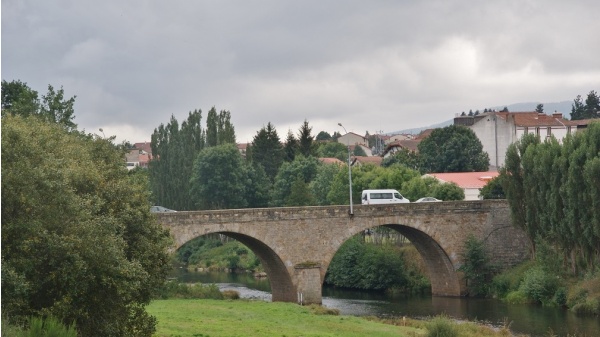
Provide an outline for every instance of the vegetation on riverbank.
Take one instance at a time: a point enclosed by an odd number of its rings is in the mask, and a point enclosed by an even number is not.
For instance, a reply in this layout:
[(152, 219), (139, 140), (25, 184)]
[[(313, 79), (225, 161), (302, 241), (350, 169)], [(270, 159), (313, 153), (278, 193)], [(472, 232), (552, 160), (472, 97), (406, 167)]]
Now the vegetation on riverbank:
[(590, 271), (581, 276), (573, 276), (569, 271), (564, 269), (562, 261), (555, 250), (545, 242), (538, 240), (536, 258), (494, 276), (496, 267), (483, 248), (483, 244), (470, 236), (465, 246), (464, 258), (465, 262), (461, 269), (465, 274), (471, 295), (492, 297), (500, 299), (510, 303), (535, 303), (547, 306), (555, 306), (567, 308), (577, 314), (600, 315), (600, 270)]
[(512, 336), (507, 328), (495, 329), (473, 323), (458, 323), (446, 317), (436, 317), (429, 321), (425, 321), (402, 318), (392, 319), (365, 318), (349, 316), (341, 316), (320, 306), (300, 306), (292, 303), (239, 300), (238, 301), (205, 299), (197, 300), (170, 299), (153, 301), (146, 309), (158, 319), (156, 337), (219, 336), (299, 336), (449, 336), (481, 337), (490, 336)]

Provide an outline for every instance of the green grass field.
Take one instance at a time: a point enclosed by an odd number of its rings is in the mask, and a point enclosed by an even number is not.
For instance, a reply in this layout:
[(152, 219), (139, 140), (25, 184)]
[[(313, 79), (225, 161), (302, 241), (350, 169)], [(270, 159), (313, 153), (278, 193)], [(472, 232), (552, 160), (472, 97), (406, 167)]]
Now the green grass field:
[(350, 316), (322, 315), (314, 314), (310, 308), (291, 303), (236, 300), (212, 300), (171, 299), (153, 301), (147, 308), (148, 312), (157, 318), (158, 322), (156, 337), (178, 337), (261, 336), (275, 336), (279, 337), (306, 336), (396, 336), (425, 336), (425, 330), (409, 327), (390, 325)]

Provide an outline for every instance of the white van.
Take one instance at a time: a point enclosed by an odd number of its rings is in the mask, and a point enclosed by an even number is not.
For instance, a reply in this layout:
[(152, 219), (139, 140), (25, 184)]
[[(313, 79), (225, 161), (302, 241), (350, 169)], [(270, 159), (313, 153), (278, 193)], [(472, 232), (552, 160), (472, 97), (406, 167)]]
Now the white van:
[(383, 189), (379, 190), (362, 190), (362, 205), (377, 204), (400, 203), (409, 203), (410, 201), (402, 196), (397, 190), (389, 189)]

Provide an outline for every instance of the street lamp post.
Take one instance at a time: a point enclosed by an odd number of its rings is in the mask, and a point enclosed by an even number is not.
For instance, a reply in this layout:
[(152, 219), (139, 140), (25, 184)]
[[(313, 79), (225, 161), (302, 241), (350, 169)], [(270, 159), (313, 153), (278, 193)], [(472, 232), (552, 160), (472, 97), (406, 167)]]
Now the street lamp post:
[(103, 128), (99, 128), (99, 131), (102, 132), (103, 136), (103, 138), (106, 138), (104, 133)]
[[(351, 164), (351, 153), (350, 149), (349, 140), (347, 140), (348, 156), (348, 165), (349, 185), (349, 192), (350, 208), (349, 212), (350, 216), (353, 216), (353, 206), (352, 189), (352, 185)], [(339, 126), (343, 128), (346, 134), (347, 134), (347, 132), (344, 126), (340, 123), (338, 123)]]

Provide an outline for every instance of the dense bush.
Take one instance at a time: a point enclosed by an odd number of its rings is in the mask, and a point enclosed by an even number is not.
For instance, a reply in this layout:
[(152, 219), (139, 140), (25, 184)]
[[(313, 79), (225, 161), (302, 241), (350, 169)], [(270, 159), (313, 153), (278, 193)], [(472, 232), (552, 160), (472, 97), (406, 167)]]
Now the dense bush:
[(325, 282), (332, 285), (343, 287), (370, 290), (384, 290), (392, 288), (413, 292), (423, 291), (424, 287), (429, 288), (429, 284), (423, 281), (423, 276), (404, 261), (403, 254), (399, 248), (391, 245), (377, 245), (363, 242), (357, 237), (345, 242), (334, 257), (328, 269)]
[(448, 317), (444, 316), (435, 316), (431, 321), (426, 324), (427, 332), (426, 337), (459, 337), (459, 332), (457, 328), (455, 323), (451, 321)]
[(540, 267), (536, 267), (531, 269), (526, 273), (522, 282), (519, 288), (520, 291), (535, 302), (545, 304), (545, 305), (552, 304), (552, 299), (559, 286), (559, 283), (556, 275), (551, 275), (547, 273)]

